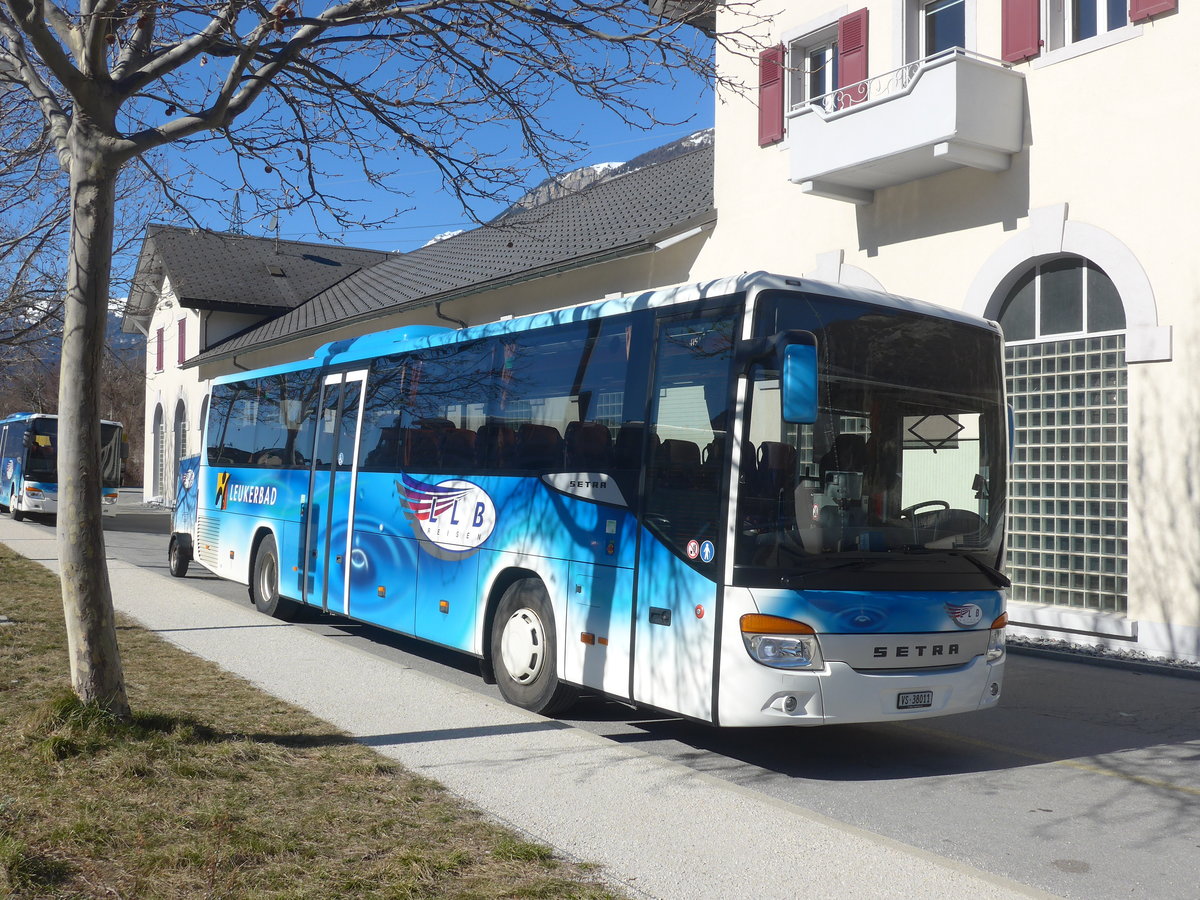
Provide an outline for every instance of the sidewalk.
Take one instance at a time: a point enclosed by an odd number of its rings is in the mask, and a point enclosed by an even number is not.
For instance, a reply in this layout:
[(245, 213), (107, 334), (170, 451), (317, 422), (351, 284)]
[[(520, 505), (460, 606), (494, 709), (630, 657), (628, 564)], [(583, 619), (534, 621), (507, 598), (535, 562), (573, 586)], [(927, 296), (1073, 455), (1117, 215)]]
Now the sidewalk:
[[(116, 608), (175, 645), (214, 662), (276, 696), (308, 710), (414, 772), (433, 779), (502, 822), (572, 858), (600, 864), (607, 879), (633, 897), (676, 898), (790, 897), (844, 898), (1010, 898), (1048, 895), (925, 851), (865, 831), (507, 705), (260, 614), (189, 587), (188, 583), (110, 559), (110, 575)], [(51, 530), (0, 519), (0, 542), (56, 570), (57, 554)]]

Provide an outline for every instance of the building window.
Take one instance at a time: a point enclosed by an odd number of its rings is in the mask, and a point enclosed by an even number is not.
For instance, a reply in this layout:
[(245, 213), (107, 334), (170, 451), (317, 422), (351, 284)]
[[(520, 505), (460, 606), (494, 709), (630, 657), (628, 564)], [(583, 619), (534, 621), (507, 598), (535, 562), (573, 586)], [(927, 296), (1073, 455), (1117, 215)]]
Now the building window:
[(1007, 390), (1014, 412), (1014, 445), (1010, 491), (1009, 566), (1013, 599), (1121, 614), (1127, 609), (1128, 503), (1128, 394), (1124, 344), (1125, 312), (1113, 283), (1101, 269), (1082, 257), (1063, 257), (1033, 266), (1020, 276), (1004, 296), (997, 315), (1006, 335)]
[(1002, 8), (1002, 58), (1009, 62), (1020, 62), (1041, 56), (1044, 50), (1050, 51), (1049, 60), (1063, 59), (1136, 36), (1136, 29), (1123, 30), (1127, 26), (1144, 22), (1153, 17), (1175, 12), (1178, 0), (1004, 0)]
[(1046, 9), (1046, 40), (1048, 49), (1056, 49), (1090, 39), (1129, 25), (1128, 0), (1049, 0)]
[(795, 109), (821, 96), (837, 89), (840, 85), (838, 75), (837, 28), (833, 27), (808, 35), (789, 44), (788, 53), (789, 79), (789, 108)]
[(1128, 24), (1127, 0), (1068, 0), (1067, 5), (1070, 9), (1071, 37), (1072, 42), (1083, 40)]
[(1099, 267), (1082, 257), (1066, 256), (1036, 265), (1018, 278), (1006, 297), (998, 315), (1008, 341), (1026, 341), (1048, 336), (1078, 333), (1084, 334), (1123, 330), (1125, 326), (1124, 307), (1113, 283)]
[(186, 328), (187, 320), (182, 318), (177, 321), (177, 365), (182, 366), (186, 360)]
[(156, 405), (153, 418), (152, 431), (152, 446), (153, 450), (151, 478), (151, 496), (162, 497), (164, 493), (166, 463), (165, 458), (166, 446), (166, 439), (163, 409), (161, 405)]
[(927, 0), (921, 7), (921, 38), (920, 57), (925, 58), (956, 47), (966, 48), (966, 0)]
[(155, 344), (155, 372), (162, 372), (164, 369), (164, 329), (159, 327), (156, 331)]
[(177, 474), (177, 464), (188, 455), (188, 444), (187, 437), (188, 431), (186, 419), (186, 408), (183, 400), (179, 400), (177, 404), (174, 423), (173, 434), (174, 449), (173, 460), (176, 465), (175, 471), (171, 472), (172, 477)]
[(864, 83), (867, 78), (869, 11), (864, 8), (843, 16), (829, 25), (790, 41), (786, 46), (786, 66), (789, 74), (787, 108), (793, 112), (820, 99), (825, 110), (830, 112), (848, 107), (866, 98), (867, 89)]

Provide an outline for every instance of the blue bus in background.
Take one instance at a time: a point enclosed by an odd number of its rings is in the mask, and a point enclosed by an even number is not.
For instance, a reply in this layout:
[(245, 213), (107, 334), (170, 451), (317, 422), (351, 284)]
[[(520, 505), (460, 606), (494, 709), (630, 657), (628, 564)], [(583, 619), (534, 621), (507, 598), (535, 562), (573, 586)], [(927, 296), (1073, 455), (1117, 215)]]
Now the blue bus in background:
[(1000, 697), (1005, 657), (1004, 519), (1008, 438), (1001, 335), (995, 323), (916, 301), (802, 279), (757, 273), (455, 330), (418, 325), (326, 344), (309, 360), (220, 377), (213, 382), (202, 454), (186, 463), (169, 552), (172, 573), (182, 577), (193, 559), (220, 576), (245, 583), (258, 610), (281, 617), (307, 605), (472, 654), (509, 702), (550, 716), (584, 691), (726, 727), (896, 721), (990, 708)]
[[(58, 416), (51, 414), (22, 412), (0, 419), (0, 503), (14, 520), (21, 521), (27, 514), (56, 515), (58, 506)], [(105, 515), (115, 515), (121, 478), (122, 463), (128, 454), (122, 424), (114, 421), (101, 421), (102, 510)]]

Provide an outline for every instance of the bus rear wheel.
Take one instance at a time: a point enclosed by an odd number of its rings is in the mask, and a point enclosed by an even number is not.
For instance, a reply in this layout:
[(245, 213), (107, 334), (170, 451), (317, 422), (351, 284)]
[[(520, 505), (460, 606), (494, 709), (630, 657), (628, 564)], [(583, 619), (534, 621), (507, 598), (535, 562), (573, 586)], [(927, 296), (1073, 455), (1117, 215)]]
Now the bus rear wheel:
[(181, 545), (180, 539), (172, 535), (169, 546), (169, 570), (171, 575), (178, 578), (185, 577), (189, 567), (190, 557)]
[(505, 591), (497, 608), (492, 628), (490, 648), (497, 683), (503, 697), (512, 704), (546, 716), (553, 716), (566, 710), (576, 699), (575, 689), (561, 682), (557, 676), (556, 635), (552, 609), (544, 585), (537, 578), (527, 578), (516, 582)]
[(260, 541), (254, 557), (250, 582), (250, 596), (256, 608), (261, 612), (272, 617), (286, 620), (292, 617), (294, 610), (294, 602), (279, 595), (279, 559), (275, 538), (269, 534)]

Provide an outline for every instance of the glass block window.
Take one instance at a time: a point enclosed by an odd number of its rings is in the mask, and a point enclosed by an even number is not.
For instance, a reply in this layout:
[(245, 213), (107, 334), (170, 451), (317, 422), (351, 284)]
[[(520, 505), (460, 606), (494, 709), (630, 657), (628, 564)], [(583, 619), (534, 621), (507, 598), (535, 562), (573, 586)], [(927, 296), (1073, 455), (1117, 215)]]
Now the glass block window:
[(1015, 435), (1010, 484), (1008, 573), (1013, 582), (1012, 599), (1121, 614), (1127, 610), (1128, 506), (1128, 396), (1124, 333), (1083, 334), (1085, 321), (1093, 332), (1124, 327), (1124, 314), (1112, 283), (1101, 270), (1084, 260), (1070, 258), (1034, 267), (1014, 284), (1001, 307), (1000, 320), (1008, 335), (1008, 319), (1024, 340), (1010, 340), (1007, 349), (1007, 391), (1014, 410)]

